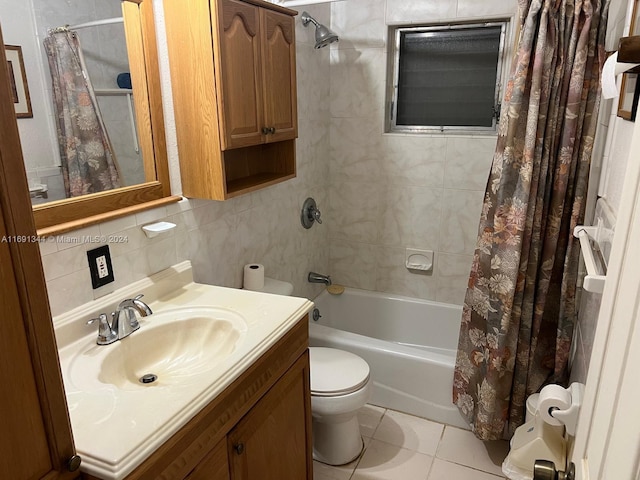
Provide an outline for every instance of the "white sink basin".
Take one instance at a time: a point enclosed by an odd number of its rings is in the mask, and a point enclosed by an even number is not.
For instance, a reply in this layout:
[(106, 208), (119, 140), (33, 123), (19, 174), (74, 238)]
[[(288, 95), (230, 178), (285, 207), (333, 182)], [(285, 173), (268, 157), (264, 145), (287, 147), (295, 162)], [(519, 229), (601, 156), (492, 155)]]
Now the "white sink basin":
[(68, 371), (75, 386), (90, 390), (99, 385), (110, 385), (122, 390), (136, 390), (155, 387), (181, 385), (197, 381), (230, 356), (242, 342), (248, 326), (242, 316), (234, 312), (214, 307), (192, 307), (159, 312), (140, 320), (141, 328), (122, 340), (106, 346), (91, 345), (88, 349), (80, 350), (70, 364)]

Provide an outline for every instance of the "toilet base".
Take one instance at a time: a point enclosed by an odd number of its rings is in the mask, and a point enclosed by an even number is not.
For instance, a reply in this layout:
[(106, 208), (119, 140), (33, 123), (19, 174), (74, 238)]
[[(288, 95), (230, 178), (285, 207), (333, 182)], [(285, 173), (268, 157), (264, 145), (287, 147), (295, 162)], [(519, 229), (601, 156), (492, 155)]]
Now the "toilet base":
[(356, 459), (361, 453), (364, 447), (357, 416), (355, 412), (346, 419), (339, 419), (335, 417), (313, 417), (313, 459), (329, 465), (344, 465)]

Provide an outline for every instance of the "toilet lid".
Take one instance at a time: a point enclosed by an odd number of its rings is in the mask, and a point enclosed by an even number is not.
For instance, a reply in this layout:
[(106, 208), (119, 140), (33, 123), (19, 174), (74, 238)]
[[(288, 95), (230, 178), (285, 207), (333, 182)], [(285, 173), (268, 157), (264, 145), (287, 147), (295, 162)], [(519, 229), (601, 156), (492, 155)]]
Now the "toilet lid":
[(311, 394), (318, 396), (334, 396), (343, 395), (357, 391), (365, 385), (369, 379), (370, 370), (368, 363), (355, 354), (337, 349), (321, 347), (310, 347), (310, 372)]

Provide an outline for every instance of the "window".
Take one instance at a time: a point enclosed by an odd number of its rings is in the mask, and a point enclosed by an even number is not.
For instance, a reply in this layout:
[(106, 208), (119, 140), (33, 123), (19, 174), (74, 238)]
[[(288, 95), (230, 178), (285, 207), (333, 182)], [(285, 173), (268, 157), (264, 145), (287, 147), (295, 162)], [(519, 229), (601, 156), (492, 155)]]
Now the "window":
[(500, 81), (506, 22), (493, 23), (402, 28), (395, 28), (395, 40), (393, 86), (393, 96), (391, 100), (389, 132), (415, 132), (454, 130), (495, 131), (499, 108)]

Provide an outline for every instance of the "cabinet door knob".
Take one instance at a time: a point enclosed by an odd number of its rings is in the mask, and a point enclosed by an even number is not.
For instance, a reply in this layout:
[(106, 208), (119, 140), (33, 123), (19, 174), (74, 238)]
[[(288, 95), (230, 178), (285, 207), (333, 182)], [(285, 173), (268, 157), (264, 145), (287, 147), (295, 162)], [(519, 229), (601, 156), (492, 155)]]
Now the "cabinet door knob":
[(240, 455), (244, 452), (244, 448), (245, 448), (243, 443), (239, 443), (233, 447), (236, 453), (236, 454)]
[(262, 133), (263, 135), (267, 135), (267, 134), (271, 133), (270, 130), (271, 129), (267, 127), (263, 127), (262, 129)]
[(68, 459), (67, 463), (67, 467), (68, 471), (73, 472), (77, 470), (80, 466), (82, 460), (80, 456), (78, 455), (73, 455)]
[(269, 133), (271, 134), (275, 134), (276, 131), (275, 127), (270, 127), (269, 129)]

